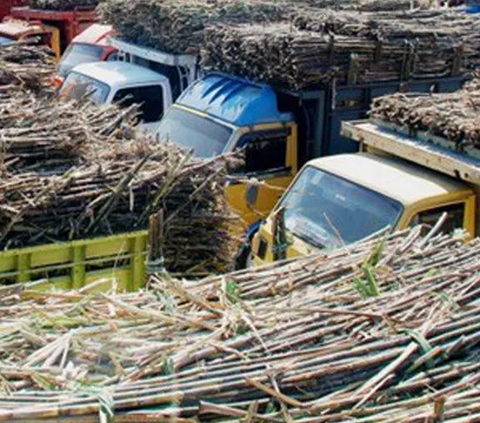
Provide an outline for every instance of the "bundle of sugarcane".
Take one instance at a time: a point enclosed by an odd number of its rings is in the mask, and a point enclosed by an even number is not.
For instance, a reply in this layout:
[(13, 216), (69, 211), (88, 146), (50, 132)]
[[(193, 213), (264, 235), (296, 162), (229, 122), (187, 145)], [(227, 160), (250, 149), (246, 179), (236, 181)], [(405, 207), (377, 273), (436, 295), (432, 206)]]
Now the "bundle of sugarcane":
[(13, 86), (22, 89), (30, 90), (36, 92), (41, 91), (46, 92), (51, 91), (49, 88), (49, 80), (52, 76), (55, 69), (52, 56), (48, 50), (39, 46), (22, 43), (17, 43), (12, 45), (6, 45), (0, 46), (0, 92), (3, 94), (13, 93)]
[(40, 177), (44, 174), (61, 174), (72, 166), (91, 163), (91, 157), (97, 157), (106, 148), (112, 148), (112, 141), (120, 131), (119, 139), (122, 139), (122, 131), (130, 130), (137, 121), (137, 108), (133, 106), (122, 110), (115, 106), (109, 105), (95, 108), (86, 98), (81, 102), (65, 102), (46, 97), (39, 98), (30, 93), (16, 92), (9, 89), (0, 94), (0, 140), (2, 155), (0, 160), (2, 177), (10, 180), (20, 174), (27, 174), (34, 172)]
[(298, 89), (325, 83), (336, 77), (340, 83), (370, 82), (418, 78), (434, 78), (460, 74), (480, 64), (480, 23), (468, 16), (453, 12), (431, 11), (396, 14), (391, 19), (391, 14), (360, 14), (356, 12), (337, 12), (327, 10), (299, 14), (295, 20), (296, 29), (285, 23), (270, 25), (217, 26), (207, 31), (203, 55), (204, 66), (275, 84), (285, 85)]
[(441, 5), (439, 0), (358, 0), (358, 5), (356, 9), (362, 11), (397, 11), (401, 10), (424, 9), (434, 8)]
[(328, 83), (334, 78), (343, 83), (366, 82), (401, 79), (403, 68), (403, 59), (409, 51), (405, 46), (385, 45), (382, 50), (382, 61), (376, 61), (378, 42), (368, 41), (355, 37), (338, 36), (295, 30), (288, 24), (279, 24), (274, 26), (265, 27), (258, 25), (216, 28), (207, 32), (207, 40), (203, 55), (203, 62), (206, 67), (276, 85), (300, 89)]
[[(384, 61), (388, 62), (388, 52), (395, 47), (404, 52), (393, 58), (394, 72), (401, 77), (402, 73), (407, 77), (420, 78), (437, 77), (463, 73), (479, 66), (480, 58), (478, 52), (480, 48), (479, 27), (478, 21), (465, 14), (446, 10), (415, 10), (415, 11), (391, 13), (369, 13), (320, 11), (298, 14), (295, 23), (296, 27), (300, 29), (350, 37), (361, 38), (365, 43), (365, 47), (351, 52), (363, 58), (375, 42), (377, 48), (374, 60), (380, 68), (388, 68)], [(370, 62), (372, 58), (366, 58)]]
[(182, 1), (174, 0), (138, 0), (134, 2), (129, 0), (106, 0), (101, 7), (104, 19), (113, 25), (122, 37), (136, 43), (160, 49), (167, 52), (180, 53), (198, 54), (203, 40), (203, 34), (206, 27), (218, 23), (272, 22), (289, 17), (290, 9), (283, 1), (277, 2), (270, 0), (186, 0)]
[(422, 9), (427, 9), (435, 6), (438, 0), (305, 0), (304, 2), (309, 5), (321, 8), (329, 8), (337, 10), (348, 10), (371, 11), (389, 11), (408, 10), (421, 8)]
[(196, 421), (214, 417), (270, 421), (335, 422), (356, 419), (367, 422), (424, 421), (435, 418), (443, 421), (479, 417), (480, 346), (479, 264), (480, 240), (465, 244), (457, 238), (436, 234), (439, 224), (424, 236), (420, 227), (385, 237), (381, 235), (332, 253), (320, 254), (270, 266), (207, 279), (197, 283), (175, 280), (164, 275), (153, 278), (151, 291), (133, 294), (94, 295), (83, 292), (30, 294), (26, 286), (4, 287), (0, 296), (1, 366), (0, 421), (36, 422), (42, 420), (95, 422), (110, 419), (121, 422), (144, 421)]
[(70, 10), (93, 9), (97, 7), (100, 2), (99, 0), (28, 0), (29, 6), (35, 9), (65, 11)]
[(480, 122), (478, 108), (480, 104), (480, 77), (478, 77), (463, 88), (453, 93), (441, 94), (398, 94), (376, 98), (372, 105), (371, 114), (372, 118), (392, 124), (412, 132), (425, 131), (453, 142), (458, 147), (465, 147), (472, 146), (480, 149)]
[(434, 41), (435, 35), (442, 39), (461, 37), (473, 32), (477, 24), (476, 20), (465, 14), (447, 10), (423, 10), (401, 11), (390, 13), (385, 12), (369, 13), (353, 11), (334, 11), (327, 9), (298, 10), (295, 19), (295, 26), (300, 29), (349, 36), (358, 36), (383, 40), (413, 40), (417, 38)]
[(99, 109), (50, 103), (42, 110), (32, 110), (29, 115), (10, 123), (0, 130), (5, 160), (0, 181), (0, 244), (2, 249), (126, 232), (147, 228), (149, 216), (161, 209), (165, 210), (164, 232), (166, 265), (171, 271), (182, 272), (199, 265), (204, 271), (223, 268), (232, 262), (236, 247), (234, 239), (229, 232), (229, 226), (233, 220), (225, 203), (222, 180), (225, 173), (222, 158), (208, 162), (197, 162), (172, 145), (156, 142), (137, 133), (132, 140), (122, 135), (134, 109), (127, 109), (120, 113), (114, 106)]
[(297, 11), (306, 8), (322, 9), (327, 7), (337, 9), (353, 9), (359, 7), (359, 0), (340, 1), (336, 0), (282, 0), (278, 1), (262, 0), (141, 0), (134, 1), (126, 0), (106, 0), (102, 5), (101, 10), (106, 21), (112, 24), (122, 37), (132, 42), (169, 52), (198, 54), (204, 41), (204, 33), (207, 28), (220, 24), (231, 25), (242, 23), (267, 23), (283, 21), (290, 21)]

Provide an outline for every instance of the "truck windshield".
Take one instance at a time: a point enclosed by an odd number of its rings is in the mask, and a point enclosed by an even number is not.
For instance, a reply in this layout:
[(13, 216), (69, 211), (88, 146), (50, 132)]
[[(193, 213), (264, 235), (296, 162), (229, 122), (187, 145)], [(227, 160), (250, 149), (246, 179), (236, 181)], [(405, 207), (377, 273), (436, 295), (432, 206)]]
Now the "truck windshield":
[(177, 108), (172, 107), (161, 122), (157, 134), (158, 140), (168, 140), (185, 149), (192, 150), (197, 157), (205, 158), (209, 158), (223, 153), (233, 131), (232, 129), (211, 120)]
[(313, 167), (309, 166), (304, 169), (301, 174), (282, 201), (280, 205), (285, 211), (285, 226), (292, 234), (318, 248), (333, 248), (358, 241), (388, 226), (394, 227), (404, 209), (401, 204), (383, 195), (351, 182)]
[(65, 77), (70, 70), (74, 67), (80, 64), (100, 61), (103, 49), (99, 46), (95, 45), (76, 43), (72, 43), (66, 50), (62, 57), (60, 62), (58, 66), (57, 73), (61, 76)]
[(84, 97), (89, 96), (92, 101), (97, 104), (105, 103), (109, 93), (110, 89), (108, 86), (94, 79), (76, 72), (71, 72), (65, 80), (60, 90), (59, 95), (61, 97), (74, 99), (78, 100)]
[(0, 45), (5, 45), (3, 46), (14, 44), (15, 42), (15, 41), (9, 38), (8, 38), (1, 36), (0, 37)]

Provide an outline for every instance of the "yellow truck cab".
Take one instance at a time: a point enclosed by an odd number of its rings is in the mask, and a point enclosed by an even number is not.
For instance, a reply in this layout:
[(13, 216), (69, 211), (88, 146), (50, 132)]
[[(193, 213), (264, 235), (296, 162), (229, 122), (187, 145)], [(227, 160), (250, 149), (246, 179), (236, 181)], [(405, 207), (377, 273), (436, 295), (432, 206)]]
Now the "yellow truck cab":
[(476, 214), (478, 194), (480, 187), (480, 158), (472, 157), (465, 152), (458, 152), (447, 149), (448, 142), (418, 135), (413, 137), (373, 122), (344, 122), (342, 134), (360, 143), (361, 153), (339, 155), (317, 159), (310, 162), (303, 168), (271, 214), (261, 226), (252, 243), (253, 265), (261, 265), (275, 260), (289, 258), (314, 252), (324, 248), (337, 248), (363, 239), (385, 228), (400, 229), (421, 223), (434, 224), (446, 212), (447, 217), (441, 229), (447, 233), (463, 227), (472, 237), (477, 232)]

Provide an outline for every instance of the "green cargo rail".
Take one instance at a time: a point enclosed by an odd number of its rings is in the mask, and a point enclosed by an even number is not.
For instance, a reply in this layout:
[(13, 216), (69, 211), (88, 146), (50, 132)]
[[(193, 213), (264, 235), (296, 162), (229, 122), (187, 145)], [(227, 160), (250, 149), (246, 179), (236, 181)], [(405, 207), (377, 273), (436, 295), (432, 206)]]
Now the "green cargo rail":
[(29, 282), (37, 282), (35, 289), (45, 290), (54, 288), (61, 289), (80, 289), (97, 281), (93, 290), (105, 290), (115, 285), (119, 291), (135, 291), (146, 284), (146, 260), (148, 231), (138, 231), (105, 237), (79, 240), (62, 243), (55, 243), (0, 252), (0, 285)]

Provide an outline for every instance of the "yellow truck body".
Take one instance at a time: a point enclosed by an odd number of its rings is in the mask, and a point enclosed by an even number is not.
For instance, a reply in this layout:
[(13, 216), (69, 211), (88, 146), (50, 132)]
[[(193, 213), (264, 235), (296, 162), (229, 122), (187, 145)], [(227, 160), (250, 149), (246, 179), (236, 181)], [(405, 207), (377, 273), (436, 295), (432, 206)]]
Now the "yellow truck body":
[[(234, 135), (233, 145), (236, 145), (244, 135), (255, 133), (260, 133), (285, 129), (289, 128), (289, 134), (286, 138), (286, 148), (283, 166), (281, 170), (277, 169), (257, 175), (240, 176), (236, 181), (234, 177), (226, 187), (226, 194), (228, 202), (233, 211), (239, 216), (242, 223), (242, 235), (245, 230), (256, 222), (267, 217), (273, 208), (290, 184), (297, 172), (297, 158), (298, 140), (296, 123), (295, 125), (293, 122), (285, 125), (277, 124), (261, 124), (254, 127), (246, 128), (235, 128)], [(247, 190), (255, 189), (254, 199), (248, 202), (246, 200), (249, 196)]]
[(135, 291), (146, 284), (146, 255), (148, 231), (138, 231), (117, 235), (59, 243), (55, 243), (5, 251), (0, 252), (0, 285), (27, 282), (37, 282), (34, 289), (86, 289), (95, 282), (91, 289), (104, 291), (114, 287), (120, 291)]
[[(480, 160), (476, 156), (477, 152), (452, 151), (449, 142), (422, 134), (409, 135), (383, 126), (374, 121), (343, 122), (343, 135), (361, 143), (361, 153), (332, 156), (311, 161), (306, 166), (329, 175), (379, 195), (400, 205), (401, 213), (392, 223), (393, 229), (402, 229), (418, 223), (432, 223), (445, 212), (450, 213), (451, 229), (463, 228), (472, 236), (478, 234), (479, 220), (477, 215), (480, 187)], [(305, 171), (304, 167), (276, 208), (263, 224), (254, 239), (252, 248), (254, 265), (261, 265), (274, 261), (279, 242), (274, 237), (277, 221), (276, 217), (290, 191), (295, 190), (296, 183)], [(282, 258), (290, 258), (315, 252), (322, 247), (287, 229), (287, 241), (283, 248)], [(339, 245), (345, 244), (342, 239), (342, 225), (336, 227), (335, 223), (341, 220), (336, 216), (330, 216), (332, 235), (338, 234)], [(353, 214), (352, 225), (367, 224), (363, 221), (356, 221)]]

